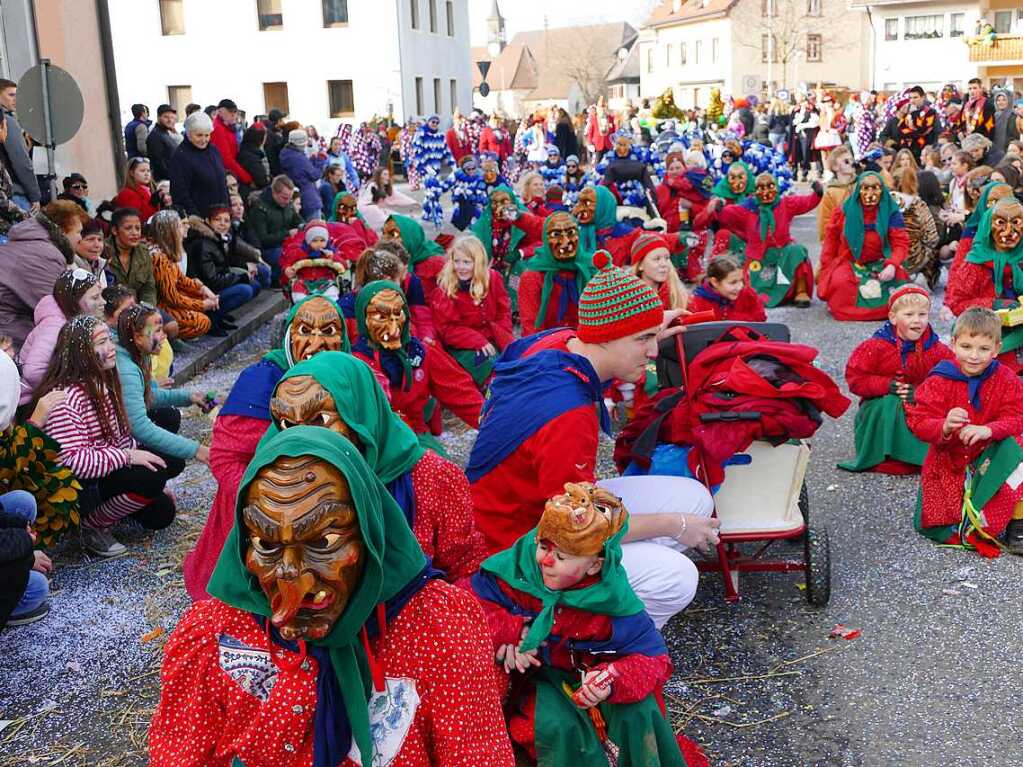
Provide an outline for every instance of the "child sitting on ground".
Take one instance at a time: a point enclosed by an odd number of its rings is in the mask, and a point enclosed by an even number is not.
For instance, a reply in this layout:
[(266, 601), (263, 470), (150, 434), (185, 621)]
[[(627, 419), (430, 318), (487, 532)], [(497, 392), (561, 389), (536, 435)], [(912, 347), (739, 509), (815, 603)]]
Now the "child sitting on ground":
[(281, 255), (282, 282), (290, 291), (292, 303), (296, 303), (313, 294), (320, 294), (336, 302), (340, 295), (338, 277), (348, 272), (348, 262), (344, 257), (328, 248), (329, 236), (326, 226), (313, 224), (306, 228), (304, 242), (289, 246)]
[(514, 675), (509, 705), (509, 730), (513, 743), (541, 766), (605, 764), (608, 754), (617, 753), (622, 764), (685, 765), (679, 747), (656, 699), (660, 689), (673, 671), (664, 642), (628, 582), (621, 561), (621, 541), (627, 530), (627, 512), (616, 495), (589, 483), (565, 483), (565, 493), (548, 500), (538, 525), (509, 548), (487, 559), (470, 582), (485, 611), (493, 635), (497, 662)]
[(760, 322), (766, 321), (767, 317), (763, 302), (760, 297), (746, 282), (746, 274), (738, 259), (728, 253), (711, 258), (707, 268), (705, 280), (694, 290), (687, 307), (690, 312), (714, 311), (714, 321), (737, 321)]
[[(1019, 479), (1023, 457), (1023, 383), (1009, 368), (995, 360), (1001, 348), (1001, 319), (992, 310), (975, 306), (962, 313), (956, 321), (952, 337), (955, 360), (939, 362), (916, 391), (915, 400), (907, 409), (908, 427), (920, 439), (930, 444), (923, 466), (915, 522), (918, 531), (939, 543), (969, 547), (988, 557), (998, 556), (1002, 548), (1023, 555), (1023, 487)], [(1005, 533), (1004, 543), (997, 539)]]
[(846, 366), (845, 377), (850, 391), (861, 398), (855, 422), (856, 458), (838, 464), (839, 468), (851, 471), (869, 471), (893, 474), (918, 474), (927, 452), (927, 445), (910, 432), (906, 422), (905, 405), (913, 401), (915, 391), (939, 361), (953, 359), (953, 352), (941, 342), (928, 321), (931, 303), (928, 291), (910, 283), (898, 289), (889, 296), (887, 322), (852, 352)]

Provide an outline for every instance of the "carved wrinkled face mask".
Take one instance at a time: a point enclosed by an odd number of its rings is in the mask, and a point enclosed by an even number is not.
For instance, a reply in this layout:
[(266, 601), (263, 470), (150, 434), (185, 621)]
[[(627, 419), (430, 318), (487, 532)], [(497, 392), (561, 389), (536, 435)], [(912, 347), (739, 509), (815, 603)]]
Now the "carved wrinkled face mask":
[(734, 194), (743, 194), (746, 188), (748, 179), (747, 174), (741, 166), (734, 166), (727, 172), (727, 182), (730, 189)]
[(759, 203), (764, 204), (770, 204), (774, 202), (777, 196), (777, 184), (771, 179), (761, 179), (756, 182), (755, 187), (755, 194)]
[(510, 207), (514, 207), (510, 196), (505, 192), (495, 192), (491, 197), (491, 205), (492, 217), (496, 219), (502, 218), (505, 210)]
[(341, 351), (344, 336), (341, 316), (336, 306), (329, 300), (321, 297), (317, 297), (307, 301), (299, 307), (291, 325), (290, 334), (290, 350), (292, 358), (295, 363), (308, 359), (320, 351)]
[(344, 223), (349, 223), (357, 217), (357, 201), (355, 197), (351, 195), (345, 195), (339, 202), (337, 210), (337, 219)]
[(615, 141), (614, 150), (616, 155), (620, 158), (626, 158), (631, 154), (632, 143), (631, 139), (624, 137), (618, 137)]
[(596, 204), (596, 191), (592, 188), (588, 187), (580, 192), (577, 202), (572, 211), (573, 214), (580, 224), (589, 224), (593, 222), (595, 216)]
[(882, 185), (880, 180), (871, 176), (860, 183), (860, 198), (861, 204), (865, 207), (874, 207), (879, 204), (882, 196)]
[(546, 242), (556, 260), (569, 261), (575, 259), (579, 240), (579, 232), (576, 223), (569, 214), (560, 213), (552, 215), (547, 227)]
[(386, 241), (392, 241), (401, 242), (401, 232), (396, 222), (392, 219), (388, 219), (383, 226), (381, 231), (382, 239)]
[(988, 195), (987, 202), (987, 208), (989, 209), (1002, 199), (1007, 198), (1012, 196), (1012, 189), (1006, 185), (993, 187)]
[(260, 471), (246, 490), (242, 518), (249, 537), (245, 561), (246, 569), (255, 576), (269, 601), (272, 612), (271, 621), (286, 640), (320, 640), (329, 633), (349, 602), (360, 580), (364, 557), (364, 545), (348, 483), (340, 471), (322, 459), (309, 456), (291, 457), (282, 456)]
[(498, 169), (496, 163), (490, 162), (485, 162), (482, 167), (483, 173), (483, 177), (486, 183), (489, 184), (496, 182), (498, 175)]
[(297, 376), (282, 380), (276, 388), (270, 403), (271, 414), (276, 425), (282, 430), (301, 425), (324, 427), (339, 434), (354, 443), (358, 443), (354, 432), (340, 416), (334, 398), (311, 376)]
[(993, 243), (998, 251), (1005, 252), (1015, 249), (1023, 238), (1023, 205), (1012, 202), (1000, 204), (992, 214), (991, 230)]
[(406, 322), (404, 302), (398, 291), (386, 289), (377, 293), (368, 304), (366, 311), (366, 328), (371, 340), (378, 347), (392, 351), (400, 348), (402, 344), (402, 332)]

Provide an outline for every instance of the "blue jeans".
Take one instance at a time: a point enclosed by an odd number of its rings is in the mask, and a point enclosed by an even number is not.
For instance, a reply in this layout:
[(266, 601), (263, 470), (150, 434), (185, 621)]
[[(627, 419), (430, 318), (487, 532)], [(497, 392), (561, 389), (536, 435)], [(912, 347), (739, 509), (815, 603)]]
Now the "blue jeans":
[(12, 202), (24, 211), (29, 212), (32, 204), (25, 195), (17, 194), (13, 194), (11, 197)]
[[(45, 601), (49, 594), (49, 584), (46, 576), (33, 569), (29, 574), (28, 584), (17, 605), (11, 614), (11, 618), (17, 618), (36, 609)], [(31, 524), (36, 520), (37, 510), (35, 499), (28, 491), (15, 490), (0, 495), (0, 504), (5, 512), (24, 519), (26, 526)]]
[(219, 298), (219, 309), (213, 315), (228, 313), (250, 301), (258, 294), (260, 289), (258, 284), (254, 285), (248, 282), (243, 282), (224, 289), (218, 294)]
[(280, 273), (279, 260), (283, 249), (280, 246), (262, 250), (262, 257), (271, 267), (271, 280), (274, 285), (280, 285)]
[(255, 282), (263, 289), (269, 289), (271, 286), (272, 269), (269, 265), (260, 263), (261, 264), (257, 264), (257, 276)]

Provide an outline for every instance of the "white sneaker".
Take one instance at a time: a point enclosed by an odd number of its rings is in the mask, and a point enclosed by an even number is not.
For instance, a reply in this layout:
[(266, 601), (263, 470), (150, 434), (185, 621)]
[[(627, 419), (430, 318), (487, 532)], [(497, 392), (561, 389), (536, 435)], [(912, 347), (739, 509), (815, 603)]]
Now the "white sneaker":
[(100, 557), (107, 558), (115, 558), (127, 554), (127, 548), (117, 540), (108, 529), (96, 529), (82, 525), (81, 530), (81, 538), (82, 544), (87, 550)]

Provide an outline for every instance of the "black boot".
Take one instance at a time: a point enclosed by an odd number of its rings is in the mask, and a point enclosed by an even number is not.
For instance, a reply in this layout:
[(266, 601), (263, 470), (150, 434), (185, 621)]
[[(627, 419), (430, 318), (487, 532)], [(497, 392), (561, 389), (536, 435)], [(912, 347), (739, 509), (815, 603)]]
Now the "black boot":
[(1004, 535), (1004, 540), (1006, 547), (1011, 554), (1023, 555), (1023, 519), (1014, 519), (1009, 522)]

